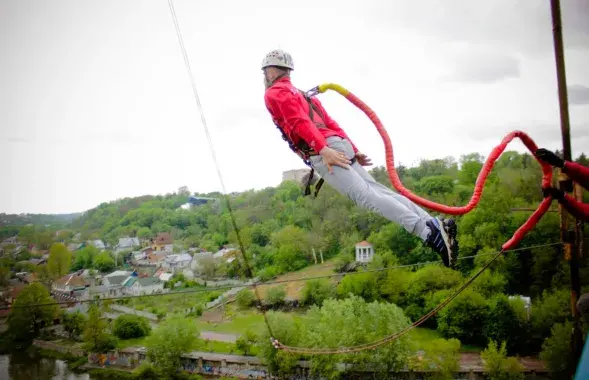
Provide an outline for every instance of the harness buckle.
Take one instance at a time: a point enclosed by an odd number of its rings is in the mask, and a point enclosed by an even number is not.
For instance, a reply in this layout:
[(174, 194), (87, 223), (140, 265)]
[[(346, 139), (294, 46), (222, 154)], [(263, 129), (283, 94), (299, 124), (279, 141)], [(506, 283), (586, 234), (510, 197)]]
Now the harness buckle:
[(306, 96), (311, 97), (312, 97), (319, 94), (319, 86), (317, 86), (311, 89), (306, 92), (305, 93)]

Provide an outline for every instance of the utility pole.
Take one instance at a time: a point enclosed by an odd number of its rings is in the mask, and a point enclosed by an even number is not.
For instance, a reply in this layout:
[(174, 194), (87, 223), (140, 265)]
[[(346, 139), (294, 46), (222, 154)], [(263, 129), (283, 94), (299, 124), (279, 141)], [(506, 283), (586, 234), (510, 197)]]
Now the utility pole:
[[(573, 363), (572, 362), (573, 376), (583, 349), (583, 338), (581, 330), (580, 316), (576, 306), (580, 293), (579, 258), (583, 252), (576, 250), (583, 248), (578, 239), (583, 234), (578, 232), (582, 224), (577, 221), (574, 232), (568, 229), (568, 216), (565, 209), (559, 204), (560, 211), (561, 237), (565, 255), (565, 259), (569, 261), (571, 280), (571, 305), (574, 322), (572, 341)], [(554, 49), (557, 75), (561, 130), (563, 145), (563, 160), (572, 161), (568, 105), (567, 86), (565, 71), (564, 54), (562, 32), (562, 24), (559, 0), (551, 0), (551, 7), (553, 30)], [(559, 188), (567, 193), (572, 193), (574, 188), (571, 180), (561, 171), (558, 178)]]

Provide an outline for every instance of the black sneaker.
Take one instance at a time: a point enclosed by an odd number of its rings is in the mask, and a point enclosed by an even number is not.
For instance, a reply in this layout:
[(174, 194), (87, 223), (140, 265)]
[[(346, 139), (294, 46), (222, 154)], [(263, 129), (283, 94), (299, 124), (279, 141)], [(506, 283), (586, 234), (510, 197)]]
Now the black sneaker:
[(449, 237), (446, 231), (447, 227), (444, 223), (437, 218), (433, 218), (425, 223), (430, 229), (430, 233), (425, 241), (425, 245), (431, 247), (435, 252), (439, 254), (443, 262), (446, 267), (453, 267), (453, 256), (451, 250), (451, 245)]
[(449, 219), (445, 220), (442, 218), (439, 219), (441, 220), (449, 240), (451, 257), (450, 258), (450, 267), (454, 267), (456, 263), (458, 255), (459, 249), (457, 238), (457, 227), (456, 223), (454, 219)]

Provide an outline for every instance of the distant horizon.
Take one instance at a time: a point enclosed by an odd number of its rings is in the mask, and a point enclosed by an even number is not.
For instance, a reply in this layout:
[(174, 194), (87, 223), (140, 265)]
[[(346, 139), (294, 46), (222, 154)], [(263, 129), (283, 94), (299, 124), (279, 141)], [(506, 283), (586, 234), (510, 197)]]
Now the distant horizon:
[[(101, 204), (115, 202), (122, 199), (129, 198), (136, 198), (144, 196), (163, 196), (176, 193), (183, 186), (179, 186), (172, 191), (161, 193), (150, 194), (146, 193), (137, 195), (128, 195), (100, 202), (94, 206), (81, 211), (49, 213), (37, 212), (27, 212), (11, 213), (0, 210), (0, 214), (11, 215), (49, 215), (47, 216), (61, 215), (82, 214), (96, 208)], [(402, 163), (395, 164), (396, 167), (403, 166), (407, 168), (412, 168), (416, 167), (424, 160), (428, 161), (437, 160), (441, 160), (452, 157), (460, 168), (460, 157), (450, 156), (446, 156), (441, 158), (421, 159), (409, 166)], [(278, 183), (279, 184), (255, 188), (251, 188), (235, 191), (229, 191), (229, 193), (241, 193), (249, 191), (260, 191), (270, 187), (278, 187), (282, 181)], [(221, 190), (216, 190), (204, 192), (194, 190), (189, 188), (191, 195), (196, 193), (203, 194), (219, 193), (223, 194)], [(513, 152), (531, 155), (528, 150), (521, 151), (513, 149), (512, 150), (506, 149), (501, 156), (506, 153)], [(589, 152), (582, 152), (577, 155), (573, 155), (573, 160), (576, 160), (585, 154), (586, 157)], [(283, 173), (293, 170), (310, 169), (307, 167), (301, 167), (297, 168), (284, 170)], [(383, 167), (386, 171), (386, 164), (382, 165), (374, 165), (369, 168), (369, 170), (379, 167)], [(482, 154), (485, 161), (488, 156), (478, 152), (473, 152), (469, 154)], [(557, 149), (554, 151), (562, 151), (561, 149)]]

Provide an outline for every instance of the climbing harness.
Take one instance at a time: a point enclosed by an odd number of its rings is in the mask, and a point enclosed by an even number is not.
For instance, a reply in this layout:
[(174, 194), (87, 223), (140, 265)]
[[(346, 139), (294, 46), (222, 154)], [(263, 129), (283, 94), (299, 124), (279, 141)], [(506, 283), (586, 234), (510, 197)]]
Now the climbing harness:
[[(330, 83), (320, 85), (308, 91), (306, 95), (311, 97), (328, 90), (332, 90), (340, 94), (366, 114), (373, 123), (381, 136), (385, 145), (387, 171), (392, 184), (399, 193), (416, 203), (422, 206), (442, 213), (454, 215), (463, 215), (474, 209), (480, 200), (485, 183), (495, 163), (506, 147), (517, 136), (531, 152), (535, 154), (537, 147), (533, 140), (525, 133), (521, 131), (515, 131), (508, 134), (492, 151), (484, 165), (477, 179), (472, 197), (467, 205), (458, 207), (452, 207), (433, 202), (415, 195), (402, 184), (395, 168), (392, 144), (386, 130), (373, 110), (358, 98), (340, 85)], [(489, 261), (460, 287), (447, 298), (428, 313), (402, 330), (373, 342), (350, 347), (330, 348), (318, 348), (296, 347), (283, 344), (273, 337), (270, 338), (272, 344), (275, 348), (288, 352), (302, 354), (327, 354), (325, 355), (352, 353), (377, 348), (401, 337), (433, 316), (461, 293), (465, 289), (504, 252), (519, 244), (524, 237), (540, 220), (550, 207), (553, 197), (545, 197), (533, 214), (527, 220)], [(552, 181), (552, 169), (550, 165), (536, 158), (543, 170), (542, 187), (548, 187)]]
[[(274, 119), (273, 121), (285, 141), (286, 141), (293, 152), (303, 159), (303, 162), (311, 169), (306, 182), (304, 196), (307, 196), (311, 194), (311, 186), (314, 178), (315, 170), (312, 166), (310, 159), (310, 157), (319, 155), (319, 153), (309, 147), (305, 141), (301, 139), (298, 144), (294, 144), (292, 140), (286, 134), (279, 124)], [(323, 115), (313, 102), (311, 98), (318, 94), (313, 89), (307, 92), (300, 90), (298, 91), (305, 99), (309, 108), (309, 117), (318, 129), (328, 129), (325, 124)], [(320, 178), (315, 187), (313, 197), (316, 198), (324, 182), (324, 178)], [(281, 74), (272, 82), (274, 83), (285, 75)], [(352, 164), (356, 161), (356, 157), (350, 158), (350, 164)], [(315, 113), (320, 119), (319, 121), (315, 120)]]

